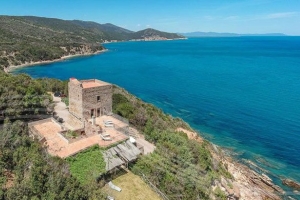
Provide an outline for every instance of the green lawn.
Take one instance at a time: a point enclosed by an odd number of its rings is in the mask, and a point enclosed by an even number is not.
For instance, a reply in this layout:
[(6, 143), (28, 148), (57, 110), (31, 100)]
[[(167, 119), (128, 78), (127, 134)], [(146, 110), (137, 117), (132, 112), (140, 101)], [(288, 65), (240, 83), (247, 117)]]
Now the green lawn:
[(146, 199), (157, 200), (161, 200), (161, 198), (138, 176), (133, 174), (132, 172), (128, 171), (128, 172), (120, 176), (113, 180), (111, 182), (122, 189), (121, 193), (112, 189), (106, 184), (104, 188), (102, 189), (104, 193), (113, 197), (117, 200), (142, 200)]
[(95, 180), (101, 174), (105, 172), (105, 162), (103, 157), (102, 152), (98, 146), (95, 146), (90, 148), (85, 151), (78, 154), (67, 159), (68, 164), (69, 162), (71, 174), (78, 179), (81, 183), (86, 184), (87, 184), (91, 181)]

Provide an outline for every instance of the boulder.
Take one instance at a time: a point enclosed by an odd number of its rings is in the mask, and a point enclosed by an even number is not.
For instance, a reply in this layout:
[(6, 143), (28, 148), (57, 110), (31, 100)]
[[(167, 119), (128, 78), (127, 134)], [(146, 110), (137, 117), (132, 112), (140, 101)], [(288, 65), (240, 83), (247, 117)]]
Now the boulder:
[(282, 179), (282, 182), (283, 184), (288, 186), (294, 189), (299, 190), (300, 188), (300, 183), (297, 183), (296, 181), (289, 179)]

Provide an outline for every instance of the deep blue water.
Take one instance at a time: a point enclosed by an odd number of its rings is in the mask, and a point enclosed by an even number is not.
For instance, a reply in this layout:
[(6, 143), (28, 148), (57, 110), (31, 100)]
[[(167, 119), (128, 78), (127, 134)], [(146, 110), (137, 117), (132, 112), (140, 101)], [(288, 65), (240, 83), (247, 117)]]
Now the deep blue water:
[(143, 100), (154, 104), (168, 113), (182, 118), (189, 123), (192, 127), (201, 132), (202, 136), (217, 144), (230, 149), (237, 153), (239, 158), (249, 159), (277, 176), (286, 176), (300, 181), (300, 37), (239, 37), (235, 38), (195, 38), (186, 40), (149, 42), (129, 42), (105, 44), (109, 51), (100, 55), (76, 58), (61, 62), (38, 66), (23, 68), (13, 73), (25, 72), (34, 77), (51, 77), (65, 80), (71, 77), (75, 77), (79, 79), (96, 78), (116, 84), (126, 89)]

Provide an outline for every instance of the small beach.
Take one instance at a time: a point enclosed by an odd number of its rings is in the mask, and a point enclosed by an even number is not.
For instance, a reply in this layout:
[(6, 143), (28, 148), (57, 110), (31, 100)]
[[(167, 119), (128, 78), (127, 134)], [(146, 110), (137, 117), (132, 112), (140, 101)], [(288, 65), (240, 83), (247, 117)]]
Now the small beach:
[(51, 63), (60, 62), (69, 59), (82, 56), (87, 56), (96, 55), (107, 51), (107, 49), (103, 49), (105, 50), (98, 51), (94, 53), (86, 54), (77, 54), (64, 56), (58, 59), (52, 60), (41, 61), (35, 62), (25, 63), (20, 65), (14, 66), (10, 66), (4, 69), (5, 72), (8, 73), (12, 72), (13, 70), (25, 67), (33, 66), (38, 65), (50, 64)]

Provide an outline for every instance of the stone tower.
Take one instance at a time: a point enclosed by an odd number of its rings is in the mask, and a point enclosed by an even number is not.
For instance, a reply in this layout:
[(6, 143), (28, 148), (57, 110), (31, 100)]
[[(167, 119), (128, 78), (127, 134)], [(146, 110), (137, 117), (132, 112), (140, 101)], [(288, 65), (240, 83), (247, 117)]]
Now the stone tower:
[(112, 113), (112, 85), (108, 83), (96, 79), (84, 80), (79, 81), (75, 78), (71, 78), (68, 84), (69, 92), (69, 110), (70, 114), (77, 118), (82, 122), (86, 119), (89, 119), (93, 117), (98, 117), (103, 115), (107, 115)]

